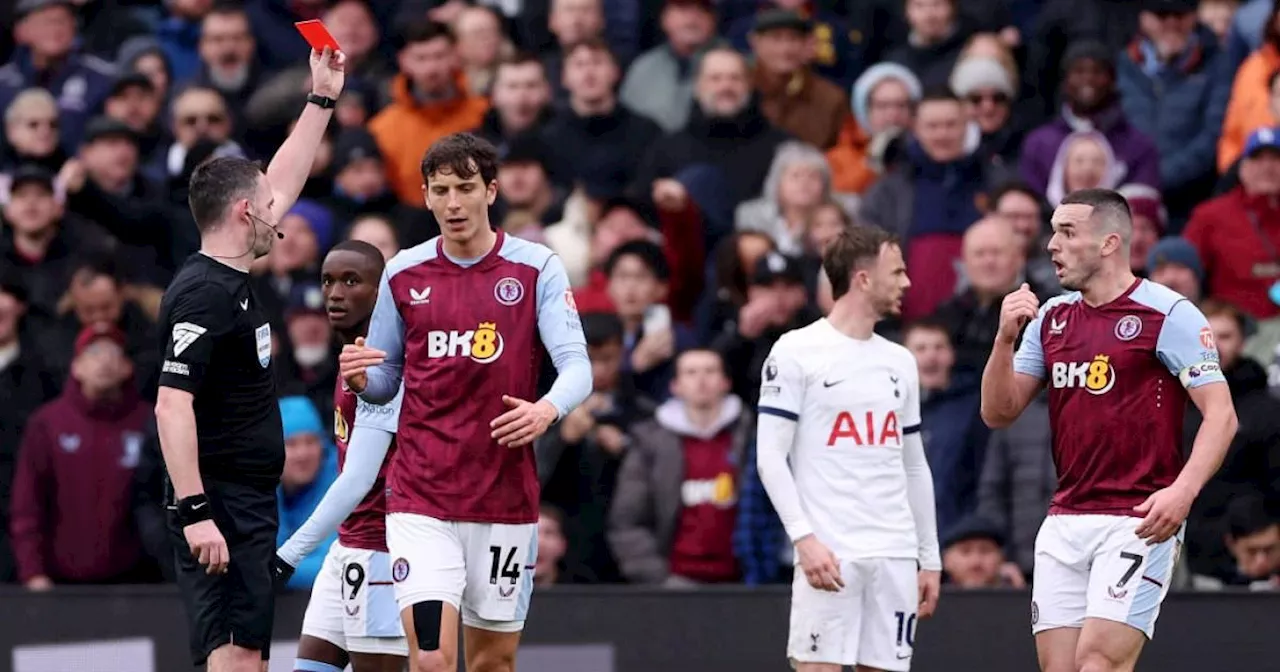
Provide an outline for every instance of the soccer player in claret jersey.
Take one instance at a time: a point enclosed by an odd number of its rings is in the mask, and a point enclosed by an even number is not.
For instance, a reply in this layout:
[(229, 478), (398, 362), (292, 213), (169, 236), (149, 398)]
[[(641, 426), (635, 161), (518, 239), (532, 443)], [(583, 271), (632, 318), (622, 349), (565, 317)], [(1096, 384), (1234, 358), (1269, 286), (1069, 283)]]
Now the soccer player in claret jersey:
[[(441, 226), (442, 235), (394, 256), (384, 272), (367, 340), (343, 347), (339, 368), (349, 387), (371, 404), (389, 401), (404, 381), (396, 454), (388, 478), (387, 538), (398, 604), (409, 641), (414, 672), (456, 670), (459, 612), (467, 641), (466, 669), (473, 672), (511, 671), (532, 592), (536, 548), (539, 490), (531, 442), (589, 396), (593, 374), (563, 263), (546, 247), (493, 230), (487, 212), (497, 195), (497, 154), (493, 146), (467, 133), (441, 139), (429, 149), (422, 163), (426, 203)], [(543, 398), (534, 399), (544, 348), (560, 374)]]
[[(277, 585), (284, 585), (300, 561), (337, 530), (339, 539), (330, 548), (315, 583), (302, 627), (295, 670), (310, 672), (340, 672), (350, 663), (354, 672), (402, 672), (408, 651), (395, 599), (385, 533), (386, 500), (384, 483), (386, 466), (394, 452), (400, 397), (381, 407), (362, 401), (339, 380), (334, 391), (334, 433), (338, 448), (341, 473), (308, 519), (278, 551), (273, 569)], [(366, 335), (385, 264), (377, 248), (360, 241), (344, 241), (327, 254), (321, 269), (321, 281), (330, 323), (344, 344)]]
[(859, 672), (908, 671), (912, 657), (916, 620), (931, 617), (939, 597), (940, 563), (932, 479), (920, 434), (920, 402), (917, 363), (908, 350), (873, 333), (877, 321), (900, 313), (902, 293), (910, 286), (900, 247), (891, 235), (878, 228), (855, 226), (840, 235), (824, 254), (823, 267), (831, 282), (835, 303), (828, 317), (784, 335), (774, 346), (763, 370), (759, 407), (757, 464), (761, 480), (794, 545), (799, 568), (793, 581), (788, 657), (799, 672), (839, 672), (843, 666), (856, 666)]
[[(1151, 635), (1177, 561), (1186, 516), (1195, 496), (1219, 466), (1238, 423), (1208, 321), (1192, 302), (1164, 286), (1136, 278), (1130, 271), (1131, 214), (1124, 197), (1111, 190), (1090, 189), (1068, 195), (1054, 213), (1048, 249), (1063, 287), (1073, 291), (1047, 301), (1042, 308), (1025, 284), (1003, 300), (997, 338), (982, 381), (982, 417), (993, 429), (1011, 424), (1046, 384), (1049, 388), (1050, 418), (1058, 485), (1036, 543), (1031, 617), (1041, 668), (1047, 672), (1104, 672), (1133, 670), (1145, 642)], [(1188, 396), (1204, 417), (1185, 465), (1182, 456), (1183, 416)], [(1021, 347), (1013, 347), (1024, 324)]]

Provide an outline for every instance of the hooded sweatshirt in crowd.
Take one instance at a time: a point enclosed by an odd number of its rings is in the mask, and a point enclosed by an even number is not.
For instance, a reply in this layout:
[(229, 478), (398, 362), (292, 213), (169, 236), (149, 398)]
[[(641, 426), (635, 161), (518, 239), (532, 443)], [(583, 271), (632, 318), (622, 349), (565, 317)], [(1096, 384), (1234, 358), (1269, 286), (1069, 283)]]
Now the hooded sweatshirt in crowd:
[[(329, 439), (329, 431), (323, 426), (319, 413), (306, 397), (287, 397), (279, 401), (285, 441), (300, 434), (314, 434), (319, 436), (323, 447), (321, 463), (313, 482), (292, 493), (287, 493), (281, 485), (278, 489), (278, 499), (279, 529), (276, 544), (281, 545), (300, 528), (314, 510), (339, 473), (336, 447)], [(297, 565), (295, 573), (286, 586), (293, 590), (309, 590), (319, 573), (330, 546), (337, 538), (336, 530)]]

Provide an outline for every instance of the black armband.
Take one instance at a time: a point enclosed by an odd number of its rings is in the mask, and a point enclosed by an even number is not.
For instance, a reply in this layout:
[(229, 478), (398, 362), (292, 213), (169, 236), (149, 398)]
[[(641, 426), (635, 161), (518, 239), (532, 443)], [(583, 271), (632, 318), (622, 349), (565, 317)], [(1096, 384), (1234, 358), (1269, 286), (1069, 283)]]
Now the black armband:
[(212, 519), (212, 514), (208, 497), (204, 494), (197, 494), (178, 500), (176, 508), (176, 517), (181, 527)]

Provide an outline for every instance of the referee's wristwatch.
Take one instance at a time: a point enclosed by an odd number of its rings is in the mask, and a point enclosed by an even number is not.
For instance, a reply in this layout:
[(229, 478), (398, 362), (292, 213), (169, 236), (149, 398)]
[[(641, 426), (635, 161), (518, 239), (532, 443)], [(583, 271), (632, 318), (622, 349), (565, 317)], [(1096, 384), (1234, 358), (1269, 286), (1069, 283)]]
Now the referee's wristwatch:
[(336, 107), (336, 99), (324, 96), (314, 93), (309, 93), (307, 97), (307, 103), (316, 105), (323, 109), (331, 110)]
[(175, 509), (176, 517), (180, 527), (184, 527), (213, 518), (208, 497), (204, 493), (183, 498), (177, 502)]

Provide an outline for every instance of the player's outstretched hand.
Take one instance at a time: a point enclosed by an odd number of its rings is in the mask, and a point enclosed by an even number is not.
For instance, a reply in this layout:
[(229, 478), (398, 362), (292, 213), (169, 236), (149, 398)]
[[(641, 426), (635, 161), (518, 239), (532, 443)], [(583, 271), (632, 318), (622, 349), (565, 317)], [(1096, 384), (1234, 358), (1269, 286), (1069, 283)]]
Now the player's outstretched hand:
[(349, 389), (357, 393), (363, 392), (367, 385), (368, 381), (366, 370), (371, 367), (376, 367), (384, 361), (386, 356), (385, 352), (366, 346), (364, 337), (357, 337), (353, 344), (344, 345), (339, 355), (339, 373)]
[(545, 433), (558, 416), (558, 411), (547, 401), (530, 402), (503, 394), (502, 400), (509, 410), (491, 422), (491, 437), (497, 440), (500, 445), (515, 448), (528, 445)]
[(1185, 487), (1174, 485), (1153, 493), (1141, 504), (1133, 508), (1137, 512), (1146, 515), (1135, 531), (1138, 537), (1147, 540), (1148, 546), (1164, 542), (1175, 534), (1185, 520), (1196, 494)]
[(312, 81), (312, 92), (318, 95), (336, 99), (344, 87), (346, 55), (342, 52), (326, 47), (322, 53), (312, 49), (310, 53), (310, 65)]
[(940, 594), (940, 571), (919, 570), (918, 575), (919, 602), (917, 609), (917, 619), (928, 619), (935, 613)]
[(230, 560), (228, 547), (224, 538), (215, 524), (212, 520), (205, 520), (186, 526), (183, 530), (184, 536), (189, 546), (190, 551), (200, 564), (206, 566), (206, 572), (211, 575), (225, 573)]
[(833, 592), (838, 592), (844, 585), (838, 560), (834, 553), (817, 539), (815, 535), (810, 534), (797, 541), (795, 547), (801, 566), (810, 585), (815, 589)]
[(1026, 283), (1022, 283), (1019, 289), (1009, 294), (1003, 299), (1000, 315), (997, 338), (1008, 344), (1013, 344), (1024, 326), (1036, 317), (1039, 309), (1039, 300)]

